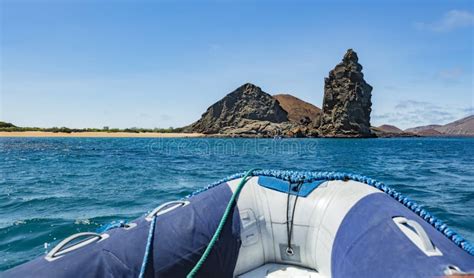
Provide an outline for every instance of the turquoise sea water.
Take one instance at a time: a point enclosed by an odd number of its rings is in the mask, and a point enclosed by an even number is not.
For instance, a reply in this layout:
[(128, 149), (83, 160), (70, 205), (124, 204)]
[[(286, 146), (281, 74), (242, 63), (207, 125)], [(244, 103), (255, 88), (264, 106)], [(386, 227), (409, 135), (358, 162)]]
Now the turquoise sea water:
[(369, 176), (385, 182), (422, 205), (468, 239), (474, 242), (474, 139), (454, 138), (345, 139), (214, 139), (76, 138), (0, 138), (0, 271), (4, 270), (43, 254), (61, 239), (79, 231), (94, 231), (103, 224), (122, 219), (130, 221), (163, 202), (180, 198), (210, 183), (234, 173), (253, 168), (351, 172)]

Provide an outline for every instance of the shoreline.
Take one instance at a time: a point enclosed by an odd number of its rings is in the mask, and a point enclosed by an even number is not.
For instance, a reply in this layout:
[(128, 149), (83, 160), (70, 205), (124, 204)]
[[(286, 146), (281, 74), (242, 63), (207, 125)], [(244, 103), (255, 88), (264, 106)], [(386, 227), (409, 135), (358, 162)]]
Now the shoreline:
[[(217, 134), (189, 133), (170, 133), (148, 132), (135, 133), (131, 132), (73, 132), (69, 133), (63, 132), (29, 131), (14, 131), (10, 132), (6, 131), (0, 131), (0, 138), (4, 138), (8, 137), (15, 138), (62, 138), (248, 138), (267, 139), (272, 137), (248, 136), (237, 136)], [(301, 139), (309, 138), (324, 139), (379, 139), (402, 138), (474, 138), (472, 135), (449, 135), (427, 136), (399, 136), (394, 135), (388, 136), (369, 137), (365, 138), (361, 137), (297, 137)]]
[(84, 138), (194, 138), (205, 137), (205, 135), (200, 133), (159, 133), (155, 132), (145, 133), (119, 132), (74, 132), (70, 133), (58, 132), (32, 131), (11, 131), (13, 132), (0, 131), (0, 137), (69, 137), (73, 138), (77, 137)]

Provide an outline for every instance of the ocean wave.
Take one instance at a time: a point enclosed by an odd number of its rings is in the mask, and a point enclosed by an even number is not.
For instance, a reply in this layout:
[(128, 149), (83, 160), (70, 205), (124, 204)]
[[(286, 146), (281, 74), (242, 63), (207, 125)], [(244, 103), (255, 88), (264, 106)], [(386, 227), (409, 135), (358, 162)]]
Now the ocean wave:
[[(467, 238), (474, 242), (474, 217), (472, 213), (474, 204), (474, 169), (472, 139), (445, 139), (337, 140), (308, 139), (291, 141), (307, 152), (289, 152), (276, 148), (272, 140), (259, 139), (258, 144), (247, 144), (250, 140), (218, 139), (198, 139), (213, 149), (223, 141), (235, 146), (236, 152), (230, 155), (218, 152), (204, 153), (198, 149), (179, 150), (175, 148), (165, 152), (150, 152), (149, 147), (155, 140), (111, 139), (94, 139), (0, 138), (3, 148), (0, 148), (0, 170), (2, 174), (0, 181), (0, 258), (0, 270), (45, 253), (44, 243), (51, 247), (59, 240), (81, 231), (94, 231), (102, 225), (118, 220), (131, 220), (143, 215), (163, 202), (181, 198), (206, 185), (229, 175), (255, 167), (279, 169), (351, 172), (368, 176), (383, 181), (429, 210)], [(199, 144), (189, 144), (188, 148), (199, 148)], [(171, 142), (176, 139), (163, 139)]]

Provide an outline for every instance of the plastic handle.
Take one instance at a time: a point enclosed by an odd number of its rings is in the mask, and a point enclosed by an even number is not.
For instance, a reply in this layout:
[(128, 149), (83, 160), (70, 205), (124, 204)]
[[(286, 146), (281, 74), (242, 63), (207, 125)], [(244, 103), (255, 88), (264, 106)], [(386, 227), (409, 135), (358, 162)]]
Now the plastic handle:
[[(81, 233), (78, 233), (70, 236), (65, 239), (58, 244), (49, 252), (47, 254), (44, 258), (50, 261), (56, 258), (61, 255), (65, 254), (71, 251), (75, 250), (93, 242), (103, 239), (104, 239), (108, 236), (105, 234), (100, 234), (89, 232), (85, 232)], [(80, 238), (82, 237), (90, 237), (90, 239), (79, 242), (75, 244), (64, 250), (63, 249), (67, 244), (76, 239)]]
[(171, 201), (163, 204), (159, 206), (150, 212), (145, 218), (147, 221), (151, 221), (155, 215), (156, 216), (166, 213), (175, 209), (179, 207), (182, 207), (187, 205), (191, 202), (187, 201), (183, 201), (179, 200), (180, 201)]
[(421, 240), (423, 247), (426, 252), (435, 252), (436, 250), (435, 246), (434, 245), (430, 239), (428, 235), (422, 226), (417, 222), (413, 220), (409, 220), (404, 217), (396, 217), (398, 218), (394, 218), (394, 221), (402, 225), (404, 225), (408, 226), (413, 229)]

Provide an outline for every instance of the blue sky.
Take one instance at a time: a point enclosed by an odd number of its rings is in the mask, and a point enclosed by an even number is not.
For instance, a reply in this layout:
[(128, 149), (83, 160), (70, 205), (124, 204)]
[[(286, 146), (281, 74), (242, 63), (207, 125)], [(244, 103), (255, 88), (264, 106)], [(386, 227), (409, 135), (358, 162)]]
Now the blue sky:
[(243, 83), (252, 82), (271, 94), (290, 93), (321, 108), (324, 78), (341, 59), (346, 49), (352, 48), (358, 52), (367, 82), (373, 86), (372, 125), (390, 123), (403, 128), (433, 123), (445, 123), (473, 113), (474, 93), (474, 9), (472, 1), (386, 1), (69, 1), (16, 1), (2, 0), (1, 5), (1, 76), (0, 119), (22, 126), (115, 127), (156, 127), (183, 126), (199, 118), (207, 107)]

